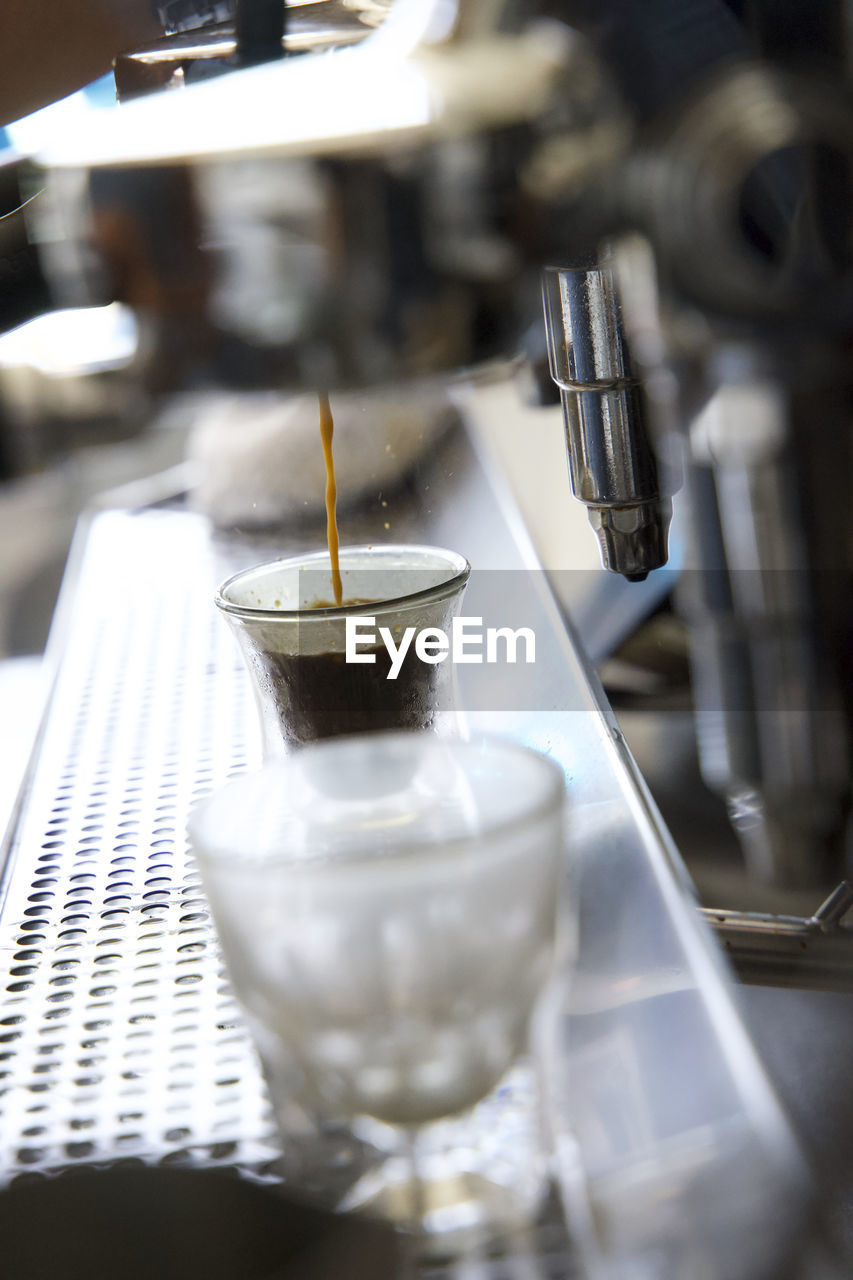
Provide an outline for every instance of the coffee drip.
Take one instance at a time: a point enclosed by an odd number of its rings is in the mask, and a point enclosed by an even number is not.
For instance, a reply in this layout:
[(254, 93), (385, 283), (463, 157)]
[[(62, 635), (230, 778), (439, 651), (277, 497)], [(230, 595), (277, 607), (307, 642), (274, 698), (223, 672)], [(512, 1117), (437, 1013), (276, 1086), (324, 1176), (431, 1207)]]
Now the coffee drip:
[[(320, 431), (326, 474), (325, 500), (327, 524), (327, 542), (330, 560), (334, 602), (316, 599), (310, 607), (318, 608), (340, 607), (343, 603), (343, 589), (339, 561), (339, 535), (336, 513), (336, 504), (337, 494), (332, 442), (334, 430), (334, 422), (328, 394), (320, 391), (318, 397), (320, 413)], [(352, 598), (346, 602), (350, 605), (356, 605), (374, 603), (370, 598)]]
[(318, 392), (320, 416), (320, 430), (326, 473), (325, 499), (327, 522), (327, 538), (331, 567), (332, 582), (335, 606), (340, 606), (343, 602), (343, 592), (339, 564), (339, 539), (336, 515), (336, 485), (332, 445), (334, 425), (328, 394), (324, 392)]

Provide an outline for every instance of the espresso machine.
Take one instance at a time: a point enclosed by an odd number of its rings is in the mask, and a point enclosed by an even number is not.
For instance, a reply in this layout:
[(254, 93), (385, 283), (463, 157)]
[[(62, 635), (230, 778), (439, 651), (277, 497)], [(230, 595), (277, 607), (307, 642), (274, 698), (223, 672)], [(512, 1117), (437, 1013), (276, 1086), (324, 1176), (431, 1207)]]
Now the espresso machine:
[[(815, 894), (811, 916), (704, 912), (743, 974), (759, 981), (849, 987), (853, 956), (843, 920), (853, 896), (844, 879), (850, 803), (851, 542), (844, 509), (851, 471), (848, 236), (853, 113), (846, 91), (846, 11), (839, 2), (814, 5), (807, 17), (785, 0), (649, 2), (410, 0), (318, 3), (236, 5), (233, 16), (187, 12), (160, 43), (122, 56), (115, 72), (122, 104), (79, 135), (57, 136), (37, 158), (39, 197), (29, 210), (43, 270), (65, 306), (121, 302), (134, 309), (141, 336), (133, 373), (155, 395), (215, 386), (242, 392), (427, 386), (465, 371), (498, 377), (512, 360), (536, 366), (541, 397), (561, 401), (572, 490), (586, 506), (605, 569), (637, 583), (666, 566), (673, 502), (684, 512), (689, 552), (677, 585), (677, 607), (688, 628), (698, 744), (704, 779), (724, 800), (752, 877)], [(533, 744), (560, 755), (582, 794), (582, 845), (601, 850), (583, 892), (588, 928), (570, 1045), (573, 1086), (553, 1085), (575, 1135), (558, 1141), (566, 1186), (583, 1165), (589, 1218), (575, 1227), (596, 1236), (604, 1275), (622, 1275), (612, 1258), (664, 1258), (654, 1275), (782, 1276), (777, 1205), (791, 1205), (791, 1231), (801, 1223), (800, 1160), (728, 999), (677, 856), (586, 661), (563, 635), (553, 644), (567, 665), (543, 668), (541, 707), (561, 707)], [(121, 826), (132, 825), (148, 727), (125, 743), (117, 694), (102, 693), (79, 630), (64, 665), (87, 672), (74, 741), (87, 741), (94, 707), (110, 727), (99, 767), (127, 746), (130, 775)], [(709, 1070), (712, 1117), (692, 1115), (685, 1144), (659, 1138), (664, 1095)], [(103, 524), (79, 609), (94, 608), (115, 535)], [(246, 757), (238, 734), (234, 756), (203, 751), (196, 789)], [(164, 813), (180, 790), (180, 749), (169, 745), (160, 781)], [(157, 511), (145, 536), (165, 564), (172, 535), (168, 515)], [(242, 696), (226, 660), (215, 713)], [(180, 632), (180, 646), (208, 644), (205, 619)], [(684, 1046), (678, 1072), (651, 1045)], [(162, 637), (141, 653), (134, 673), (166, 651)], [(134, 855), (122, 837), (114, 847), (117, 875)], [(579, 710), (594, 741), (572, 746)], [(765, 1184), (779, 1192), (771, 1211), (752, 1192)], [(57, 684), (57, 707), (72, 703), (69, 674)], [(244, 1130), (258, 1124), (254, 1095), (243, 1111)], [(181, 681), (192, 668), (191, 648), (181, 647)], [(118, 896), (104, 900), (106, 917), (125, 910)], [(553, 602), (536, 603), (555, 627)], [(116, 689), (130, 678), (116, 659)], [(153, 705), (153, 675), (139, 706)]]
[(208, 379), (237, 386), (344, 387), (397, 383), (479, 366), (539, 346), (542, 279), (550, 369), (563, 404), (572, 488), (589, 512), (606, 569), (636, 581), (665, 564), (672, 495), (681, 489), (691, 548), (677, 597), (689, 631), (698, 742), (704, 778), (724, 799), (752, 875), (778, 885), (827, 890), (844, 877), (850, 796), (849, 538), (843, 513), (851, 469), (847, 401), (849, 163), (853, 136), (845, 88), (844, 6), (825, 3), (806, 20), (784, 4), (610, 5), (602, 15), (585, 4), (427, 5), (353, 5), (240, 6), (236, 27), (175, 22), (175, 35), (120, 60), (116, 77), (124, 100), (144, 95), (153, 81), (169, 90), (128, 105), (85, 138), (55, 144), (46, 196), (60, 244), (43, 246), (48, 269), (75, 303), (119, 299), (134, 306), (148, 336), (147, 374), (160, 388)]

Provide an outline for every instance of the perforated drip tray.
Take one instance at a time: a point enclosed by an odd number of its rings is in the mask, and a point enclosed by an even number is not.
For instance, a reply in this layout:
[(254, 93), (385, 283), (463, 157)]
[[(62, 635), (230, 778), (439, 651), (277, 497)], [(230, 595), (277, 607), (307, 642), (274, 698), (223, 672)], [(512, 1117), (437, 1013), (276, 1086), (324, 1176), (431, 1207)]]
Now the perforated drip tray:
[(93, 520), (61, 635), (63, 652), (28, 790), (8, 855), (0, 939), (7, 977), (2, 1008), (2, 1166), (8, 1174), (131, 1155), (166, 1161), (222, 1160), (262, 1168), (277, 1155), (254, 1055), (227, 987), (209, 917), (184, 835), (188, 812), (204, 794), (250, 762), (251, 711), (233, 645), (210, 607), (211, 564), (204, 524), (182, 513), (112, 511)]
[[(210, 606), (213, 588), (223, 575), (221, 551), (213, 551), (206, 522), (181, 510), (111, 511), (98, 514), (79, 538), (52, 641), (59, 668), (17, 821), (8, 840), (0, 933), (4, 975), (0, 1013), (0, 1164), (3, 1181), (116, 1160), (230, 1166), (272, 1180), (278, 1151), (257, 1062), (226, 982), (208, 912), (185, 837), (187, 813), (205, 794), (256, 760), (255, 712), (234, 642)], [(488, 1276), (513, 1275), (567, 1277), (570, 1271), (562, 1225), (551, 1217), (520, 1259), (489, 1263)]]

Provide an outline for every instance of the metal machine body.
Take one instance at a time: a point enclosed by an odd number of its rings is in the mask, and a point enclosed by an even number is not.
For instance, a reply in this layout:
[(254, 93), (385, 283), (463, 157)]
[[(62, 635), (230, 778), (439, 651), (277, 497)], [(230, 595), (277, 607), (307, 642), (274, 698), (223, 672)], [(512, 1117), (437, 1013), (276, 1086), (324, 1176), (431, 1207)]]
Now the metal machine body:
[[(136, 371), (149, 387), (341, 387), (431, 378), (507, 355), (541, 317), (540, 271), (567, 285), (549, 305), (552, 365), (564, 391), (572, 470), (615, 568), (639, 577), (665, 556), (664, 527), (682, 453), (698, 566), (684, 573), (684, 610), (692, 620), (700, 734), (708, 777), (759, 817), (748, 842), (758, 871), (801, 883), (834, 876), (849, 799), (843, 657), (849, 632), (844, 458), (849, 447), (844, 276), (840, 265), (776, 289), (723, 214), (763, 160), (808, 135), (847, 152), (847, 106), (808, 79), (781, 92), (775, 73), (738, 61), (747, 42), (731, 13), (712, 39), (692, 3), (668, 6), (700, 33), (688, 58), (655, 62), (665, 5), (612, 1), (600, 22), (580, 5), (395, 2), (381, 27), (354, 46), (248, 69), (129, 103), (88, 136), (58, 140), (44, 163), (42, 257), (79, 303), (120, 299), (134, 307), (142, 334)], [(212, 931), (182, 844), (187, 806), (246, 760), (246, 710), (205, 600), (217, 575), (206, 525), (182, 511), (139, 510), (99, 518), (77, 582), (71, 577), (53, 643), (64, 656), (9, 852), (1, 923), (14, 966), (3, 1002), (9, 1091), (4, 1167), (21, 1173), (134, 1154), (147, 1159), (231, 1161), (256, 1172), (272, 1157), (256, 1076), (220, 981)], [(707, 1275), (735, 1280), (834, 1273), (822, 1260), (798, 1257), (805, 1193), (798, 1154), (730, 1001), (727, 976), (679, 878), (680, 863), (598, 685), (545, 593), (553, 660), (539, 668), (543, 708), (508, 727), (564, 762), (576, 799), (573, 861), (581, 869), (581, 935), (554, 1092), (561, 1185), (587, 1209), (591, 1274)], [(828, 982), (842, 981), (850, 935), (837, 936), (852, 897), (842, 890), (808, 921), (750, 920), (715, 912), (709, 921), (764, 974), (789, 976), (789, 958), (808, 953)], [(512, 539), (495, 536), (500, 498), (454, 459), (445, 510), (416, 483), (413, 530), (453, 543), (474, 535), (505, 569)], [(508, 1265), (535, 1276), (568, 1273), (549, 1238)], [(827, 430), (815, 444), (811, 409), (817, 396)], [(174, 1039), (151, 1011), (174, 1011)], [(226, 549), (256, 561), (258, 545)], [(103, 590), (119, 565), (119, 593)]]
[(754, 873), (789, 886), (830, 885), (843, 871), (850, 802), (850, 542), (848, 529), (851, 294), (848, 264), (853, 114), (844, 94), (842, 5), (820, 4), (804, 28), (783, 5), (755, 2), (737, 13), (721, 0), (646, 5), (618, 0), (600, 12), (578, 0), (558, 4), (397, 1), (358, 46), (283, 60), (128, 104), (84, 138), (59, 140), (46, 156), (59, 252), (44, 254), (76, 302), (120, 299), (133, 305), (148, 335), (140, 371), (162, 388), (224, 381), (237, 386), (362, 386), (432, 377), (512, 353), (539, 312), (540, 272), (551, 266), (546, 300), (552, 369), (562, 391), (574, 490), (588, 505), (608, 568), (639, 578), (665, 561), (669, 497), (678, 485), (674, 438), (682, 442), (693, 557), (680, 596), (691, 633), (699, 744), (705, 778), (724, 795)]

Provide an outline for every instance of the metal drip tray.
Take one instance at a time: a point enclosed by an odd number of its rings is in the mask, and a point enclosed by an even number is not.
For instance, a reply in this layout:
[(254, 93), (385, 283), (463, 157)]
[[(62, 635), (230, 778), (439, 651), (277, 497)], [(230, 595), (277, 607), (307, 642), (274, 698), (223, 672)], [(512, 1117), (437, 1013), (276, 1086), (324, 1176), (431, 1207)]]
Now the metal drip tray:
[[(231, 994), (185, 834), (188, 813), (204, 795), (260, 759), (255, 710), (237, 646), (211, 606), (213, 587), (238, 563), (266, 556), (260, 545), (211, 538), (208, 521), (185, 510), (104, 510), (85, 522), (78, 533), (51, 641), (57, 672), (47, 705), (42, 732), (7, 844), (0, 936), (3, 960), (0, 1038), (0, 1169), (3, 1181), (54, 1174), (68, 1168), (129, 1162), (235, 1167), (250, 1176), (274, 1180), (279, 1148), (257, 1059)], [(543, 1280), (574, 1274), (561, 1212), (554, 1200), (539, 1227), (505, 1256), (481, 1259), (491, 1277), (511, 1276), (519, 1265)]]
[(88, 529), (62, 642), (61, 663), (49, 700), (45, 727), (7, 863), (0, 943), (8, 976), (2, 1009), (3, 1106), (2, 1161), (6, 1173), (131, 1156), (174, 1161), (221, 1160), (263, 1167), (276, 1152), (255, 1058), (226, 984), (206, 906), (184, 836), (187, 814), (200, 797), (251, 762), (253, 713), (231, 641), (209, 609), (210, 549), (204, 522), (179, 513), (111, 511), (98, 515)]
[[(305, 531), (273, 543), (211, 536), (207, 521), (181, 508), (101, 510), (80, 527), (48, 649), (56, 671), (35, 753), (7, 843), (0, 935), (3, 963), (0, 1010), (0, 1177), (42, 1176), (68, 1167), (122, 1161), (231, 1166), (272, 1181), (278, 1150), (257, 1062), (228, 987), (184, 832), (195, 802), (259, 758), (255, 712), (237, 648), (211, 606), (214, 585), (240, 567), (308, 545)], [(796, 1223), (803, 1198), (796, 1149), (732, 1005), (723, 968), (690, 902), (680, 865), (600, 691), (548, 591), (505, 494), (461, 434), (411, 482), (408, 515), (400, 499), (390, 537), (455, 545), (487, 573), (471, 589), (465, 612), (490, 613), (490, 595), (506, 600), (508, 570), (524, 581), (537, 631), (537, 660), (525, 705), (502, 711), (488, 679), (471, 724), (512, 734), (555, 755), (568, 773), (573, 807), (572, 856), (581, 911), (580, 943), (571, 988), (567, 981), (551, 1077), (545, 1082), (562, 1200), (509, 1256), (480, 1259), (476, 1275), (566, 1280), (573, 1273), (562, 1209), (570, 1216), (590, 1275), (654, 1274), (657, 1280), (696, 1274), (728, 1280), (757, 1280), (756, 1255), (781, 1218)], [(346, 535), (355, 542), (376, 517), (349, 521)]]

